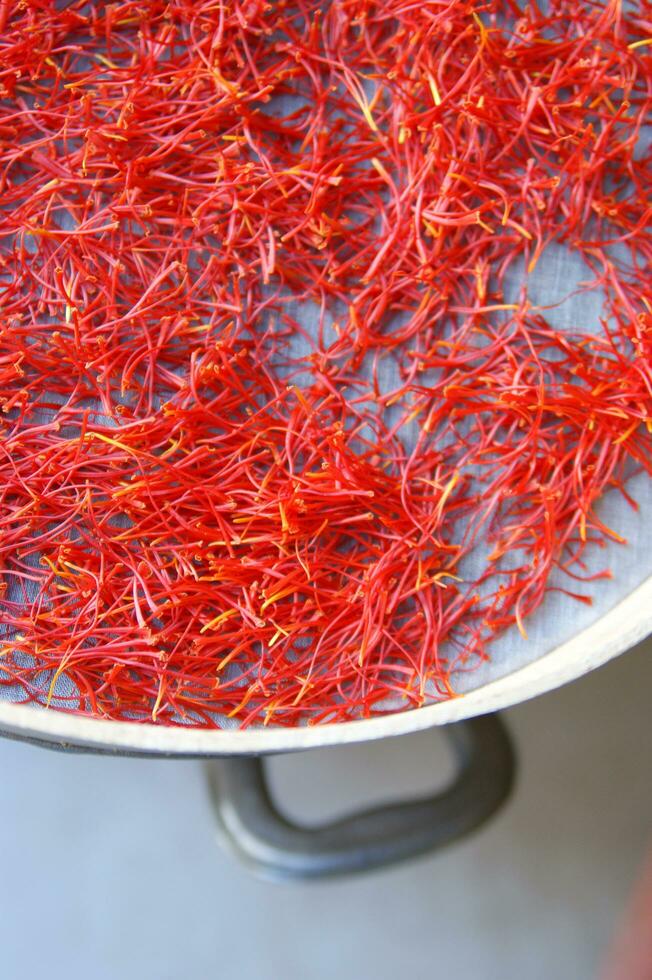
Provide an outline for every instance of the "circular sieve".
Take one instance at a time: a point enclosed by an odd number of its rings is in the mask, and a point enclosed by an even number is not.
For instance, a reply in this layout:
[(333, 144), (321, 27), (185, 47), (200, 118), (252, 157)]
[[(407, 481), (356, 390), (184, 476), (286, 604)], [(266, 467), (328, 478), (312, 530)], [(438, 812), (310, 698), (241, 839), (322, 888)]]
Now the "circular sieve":
[[(448, 701), (402, 711), (381, 717), (313, 727), (301, 725), (293, 729), (259, 725), (239, 731), (237, 719), (216, 715), (214, 731), (156, 724), (109, 721), (56, 711), (62, 697), (76, 696), (64, 671), (52, 686), (48, 707), (16, 704), (22, 693), (10, 684), (0, 684), (0, 728), (5, 732), (54, 742), (107, 749), (182, 755), (219, 755), (275, 752), (393, 735), (472, 717), (518, 702), (569, 681), (624, 651), (652, 631), (652, 483), (644, 474), (632, 477), (628, 489), (639, 505), (636, 511), (621, 495), (611, 491), (595, 508), (600, 520), (626, 541), (607, 540), (604, 548), (587, 547), (586, 577), (610, 567), (612, 579), (581, 583), (576, 590), (592, 600), (590, 606), (553, 589), (569, 585), (553, 574), (549, 583), (553, 588), (537, 611), (527, 619), (527, 639), (514, 626), (489, 645), (490, 659), (469, 673), (454, 672), (450, 679), (457, 696)], [(526, 294), (531, 308), (542, 310), (551, 327), (561, 332), (595, 332), (604, 304), (600, 289), (585, 290), (582, 286), (593, 277), (577, 253), (553, 242), (544, 250), (534, 271), (528, 274), (523, 264), (514, 263), (504, 279), (505, 299), (509, 303)], [(291, 353), (297, 357), (311, 350), (307, 337), (316, 337), (319, 329), (319, 311), (309, 304), (295, 304), (291, 311), (305, 333), (291, 340)], [(377, 377), (381, 393), (395, 390), (400, 382), (396, 365), (390, 356), (381, 361)], [(466, 579), (474, 581), (487, 554), (481, 540), (463, 568)], [(264, 111), (287, 113), (296, 108), (291, 98), (281, 97)], [(407, 426), (402, 440), (409, 450), (410, 434)], [(361, 372), (369, 377), (370, 365), (362, 365)], [(52, 678), (43, 676), (46, 694)], [(649, 141), (649, 131), (641, 134), (641, 142)]]

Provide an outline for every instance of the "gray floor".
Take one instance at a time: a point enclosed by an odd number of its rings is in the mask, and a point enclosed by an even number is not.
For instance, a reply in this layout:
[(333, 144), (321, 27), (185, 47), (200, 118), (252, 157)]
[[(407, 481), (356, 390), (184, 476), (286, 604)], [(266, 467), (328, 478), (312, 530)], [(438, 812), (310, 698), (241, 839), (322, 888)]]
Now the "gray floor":
[[(398, 869), (351, 881), (308, 886), (274, 885), (254, 880), (216, 846), (199, 764), (68, 757), (11, 742), (0, 742), (0, 839), (1, 843), (0, 928), (2, 976), (10, 980), (87, 980), (175, 980), (225, 977), (300, 980), (391, 980), (402, 975), (461, 980), (591, 980), (646, 847), (652, 824), (652, 781), (649, 777), (652, 730), (649, 703), (652, 682), (651, 642), (578, 683), (506, 713), (522, 757), (520, 777), (514, 801), (484, 832), (448, 852)], [(430, 787), (446, 767), (438, 735), (429, 733), (389, 743), (282, 759), (274, 764), (274, 783), (293, 810), (308, 819), (342, 810), (353, 801)]]

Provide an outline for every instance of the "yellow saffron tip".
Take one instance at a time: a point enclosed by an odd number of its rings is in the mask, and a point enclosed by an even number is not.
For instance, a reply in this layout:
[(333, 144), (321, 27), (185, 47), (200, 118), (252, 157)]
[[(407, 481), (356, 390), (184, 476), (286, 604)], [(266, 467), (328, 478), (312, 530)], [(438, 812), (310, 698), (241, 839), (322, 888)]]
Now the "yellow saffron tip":
[(521, 635), (524, 640), (528, 640), (529, 638), (522, 621), (519, 611), (517, 609), (516, 614), (516, 620), (519, 631)]
[(201, 628), (200, 633), (203, 634), (209, 630), (213, 629), (229, 618), (237, 614), (237, 610), (231, 609), (222, 613), (206, 624)]
[(440, 106), (442, 102), (441, 96), (440, 94), (434, 78), (429, 72), (428, 74), (428, 80), (431, 93), (435, 106)]

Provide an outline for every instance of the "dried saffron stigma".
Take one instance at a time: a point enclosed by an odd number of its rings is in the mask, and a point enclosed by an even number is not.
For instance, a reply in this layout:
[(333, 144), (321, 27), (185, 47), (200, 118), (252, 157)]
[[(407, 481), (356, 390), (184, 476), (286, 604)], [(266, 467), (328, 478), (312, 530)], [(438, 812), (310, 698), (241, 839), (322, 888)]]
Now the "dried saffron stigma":
[[(633, 473), (651, 473), (652, 369), (651, 217), (652, 6), (649, 1), (502, 0), (405, 3), (398, 0), (263, 2), (157, 0), (105, 3), (29, 1), (0, 5), (0, 685), (13, 700), (128, 721), (200, 726), (321, 724), (414, 707), (456, 695), (458, 678), (490, 657), (492, 640), (511, 629), (527, 637), (528, 619), (554, 589), (588, 603), (609, 570), (594, 571), (586, 559), (599, 545), (623, 538), (600, 517), (599, 502), (610, 489), (635, 506), (627, 484)], [(585, 270), (568, 290), (592, 299), (593, 314), (560, 326), (554, 312), (561, 298), (541, 295), (536, 278), (551, 260)]]

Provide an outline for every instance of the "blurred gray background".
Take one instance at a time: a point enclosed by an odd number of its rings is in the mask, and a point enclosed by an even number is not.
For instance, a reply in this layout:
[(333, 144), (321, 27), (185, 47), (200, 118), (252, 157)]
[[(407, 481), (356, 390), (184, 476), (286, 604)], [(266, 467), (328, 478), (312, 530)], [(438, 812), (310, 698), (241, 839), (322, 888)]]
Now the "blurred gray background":
[[(388, 980), (403, 976), (464, 980), (593, 980), (652, 835), (652, 781), (648, 773), (652, 741), (652, 645), (649, 641), (599, 671), (559, 691), (505, 712), (520, 754), (519, 782), (510, 805), (479, 834), (439, 855), (375, 875), (324, 884), (276, 885), (254, 879), (217, 845), (200, 763), (75, 757), (0, 739), (0, 826), (2, 854), (0, 889), (1, 976), (10, 980), (86, 980), (173, 980), (224, 977), (300, 980)], [(437, 731), (381, 743), (286, 757), (273, 761), (273, 783), (289, 812), (308, 821), (342, 812), (357, 803), (431, 789), (444, 780), (450, 763)]]

